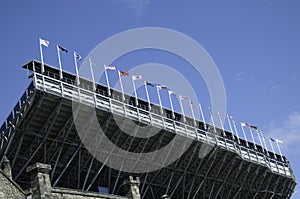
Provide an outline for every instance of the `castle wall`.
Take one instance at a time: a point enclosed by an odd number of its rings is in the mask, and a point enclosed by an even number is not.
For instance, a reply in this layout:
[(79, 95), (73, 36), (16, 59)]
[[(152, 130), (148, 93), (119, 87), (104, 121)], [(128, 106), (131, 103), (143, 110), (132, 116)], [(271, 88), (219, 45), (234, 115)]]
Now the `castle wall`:
[(25, 199), (26, 197), (25, 193), (22, 190), (16, 183), (12, 180), (0, 169), (0, 198), (3, 199)]

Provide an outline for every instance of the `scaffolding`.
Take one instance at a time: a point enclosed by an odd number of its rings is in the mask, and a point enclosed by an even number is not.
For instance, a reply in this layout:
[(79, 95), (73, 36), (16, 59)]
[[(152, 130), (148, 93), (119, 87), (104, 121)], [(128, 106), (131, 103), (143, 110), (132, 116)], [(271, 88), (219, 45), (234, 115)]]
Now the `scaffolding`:
[[(0, 155), (1, 165), (6, 155), (11, 161), (13, 178), (24, 190), (30, 186), (26, 172), (26, 168), (30, 165), (37, 162), (51, 164), (52, 170), (50, 177), (53, 187), (64, 187), (77, 189), (85, 191), (97, 191), (99, 186), (106, 187), (110, 194), (122, 194), (121, 186), (123, 178), (129, 175), (139, 176), (141, 182), (140, 191), (143, 198), (158, 198), (165, 194), (173, 198), (290, 198), (296, 185), (296, 180), (288, 160), (284, 157), (265, 150), (261, 147), (246, 146), (243, 141), (237, 142), (233, 134), (226, 136), (221, 133), (222, 129), (217, 129), (220, 133), (202, 127), (212, 127), (208, 124), (198, 121), (196, 126), (193, 120), (182, 121), (181, 119), (169, 117), (166, 109), (162, 115), (159, 108), (153, 105), (151, 111), (141, 102), (139, 107), (132, 101), (130, 96), (126, 96), (127, 100), (123, 101), (121, 93), (113, 90), (113, 96), (108, 96), (107, 88), (102, 85), (96, 85), (97, 90), (93, 91), (93, 82), (82, 78), (80, 85), (76, 84), (76, 75), (63, 71), (63, 80), (59, 76), (59, 70), (46, 64), (44, 73), (41, 72), (41, 62), (33, 60), (22, 67), (30, 71), (31, 82), (13, 110), (1, 127), (1, 146)], [(124, 156), (119, 169), (107, 166), (106, 162), (99, 161), (90, 152), (112, 155), (110, 151), (103, 150), (98, 142), (95, 149), (89, 149), (82, 141), (81, 133), (87, 134), (84, 139), (93, 140), (93, 136), (99, 135), (99, 129), (94, 124), (93, 119), (90, 115), (91, 110), (95, 110), (97, 120), (106, 137), (118, 147), (134, 153), (147, 153), (158, 150), (174, 140), (176, 136), (189, 143), (180, 156), (169, 164), (161, 168), (153, 163), (138, 156), (136, 164), (154, 166), (157, 170), (141, 173), (125, 172), (121, 169), (129, 165), (125, 165), (128, 157)], [(155, 129), (159, 129), (158, 133), (146, 139), (137, 138), (122, 131), (117, 125), (120, 124), (129, 128), (133, 120), (139, 126), (148, 125)], [(207, 149), (207, 155), (202, 157), (198, 154)], [(81, 123), (82, 129), (76, 128), (75, 122)], [(132, 127), (132, 131), (139, 132), (139, 127)], [(172, 153), (169, 153), (165, 159), (172, 158)], [(173, 148), (177, 147), (178, 143), (174, 141)], [(102, 136), (94, 140), (102, 140)], [(137, 165), (131, 165), (133, 169)]]

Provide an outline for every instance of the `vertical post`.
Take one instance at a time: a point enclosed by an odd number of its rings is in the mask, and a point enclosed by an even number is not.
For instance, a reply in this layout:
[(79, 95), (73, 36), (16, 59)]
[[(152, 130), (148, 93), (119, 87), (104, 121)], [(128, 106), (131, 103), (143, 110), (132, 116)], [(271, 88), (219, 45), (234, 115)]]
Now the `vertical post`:
[(193, 119), (194, 125), (195, 127), (196, 125), (196, 121), (195, 117), (194, 110), (193, 111), (194, 106), (193, 102), (190, 100), (189, 100), (191, 111)]
[(253, 134), (252, 130), (250, 126), (249, 127), (248, 125), (249, 129), (252, 139), (254, 145), (254, 149), (257, 150), (256, 144)]
[(272, 143), (271, 138), (269, 138), (269, 142), (273, 153), (275, 157), (275, 151)]
[(241, 124), (242, 131), (246, 142), (246, 146), (249, 147), (248, 141), (243, 127), (243, 124)]
[(160, 107), (161, 114), (163, 114), (163, 111), (161, 99), (159, 91), (158, 86), (156, 86), (157, 93)]
[(60, 50), (58, 44), (57, 47), (57, 52), (59, 64), (59, 73), (60, 79), (63, 79), (62, 71), (62, 67), (60, 54)]
[(111, 95), (110, 86), (107, 72), (106, 67), (106, 65), (104, 65), (105, 76), (106, 78), (108, 90), (108, 95), (110, 98)]
[(268, 149), (266, 143), (265, 138), (262, 134), (262, 140), (264, 144), (264, 146), (266, 150), (267, 155), (269, 155)]
[(237, 136), (238, 142), (240, 145), (240, 140), (239, 136), (236, 125), (236, 123), (233, 119), (233, 123), (236, 136)]
[(230, 129), (230, 130), (233, 134), (233, 131), (230, 119), (228, 118), (230, 117), (227, 113), (227, 119)]
[(221, 117), (219, 110), (218, 113), (217, 112), (219, 119), (222, 130), (222, 133), (225, 138), (225, 132), (223, 123)]
[(203, 112), (201, 104), (199, 102), (199, 108), (202, 119), (202, 120), (204, 124), (204, 129), (207, 130), (205, 118)]
[(279, 143), (282, 143), (282, 141), (277, 139), (275, 141), (280, 155), (281, 156), (281, 160), (284, 161), (281, 150), (279, 146)]
[(182, 101), (179, 95), (179, 101), (181, 109), (181, 110), (183, 117), (183, 121), (186, 122), (185, 113), (183, 108)]
[(228, 114), (227, 113), (227, 118), (228, 124), (230, 128), (230, 130), (232, 134), (233, 139), (235, 139), (234, 134), (231, 123), (231, 118), (229, 117), (232, 117)]
[(41, 67), (41, 74), (45, 73), (44, 72), (44, 61), (43, 56), (42, 45), (46, 46), (47, 47), (48, 47), (50, 42), (46, 40), (39, 38), (39, 44), (41, 59), (42, 64)]
[(76, 72), (77, 86), (81, 85), (80, 84), (79, 76), (78, 65), (77, 61), (81, 59), (81, 58), (75, 51), (74, 53), (74, 60)]
[(89, 60), (91, 73), (93, 84), (93, 91), (96, 91), (96, 88), (95, 83), (96, 85), (95, 81), (93, 71), (92, 65), (95, 65), (89, 57)]
[(257, 135), (259, 139), (260, 144), (263, 148), (264, 147), (262, 143), (262, 141), (260, 135), (259, 130), (256, 129)]
[(138, 102), (137, 93), (134, 81), (134, 76), (132, 76), (132, 82), (135, 96), (136, 106), (137, 108), (138, 106)]
[(168, 90), (168, 95), (170, 103), (172, 114), (172, 118), (175, 119), (175, 117), (173, 105), (171, 97), (171, 94), (174, 92), (170, 90)]
[(42, 65), (41, 66), (41, 74), (45, 73), (44, 72), (44, 61), (42, 48), (41, 39), (40, 37), (39, 41), (40, 53)]
[(118, 69), (118, 73), (120, 84), (121, 89), (122, 93), (122, 100), (125, 101), (125, 97), (124, 90), (121, 78), (120, 72)]
[(213, 117), (212, 110), (210, 108), (209, 106), (209, 109), (211, 121), (214, 129), (214, 131), (217, 135), (217, 133), (216, 128)]
[(148, 104), (149, 113), (151, 111), (151, 107), (150, 98), (149, 96), (147, 83), (148, 82), (144, 81), (144, 84), (147, 98)]

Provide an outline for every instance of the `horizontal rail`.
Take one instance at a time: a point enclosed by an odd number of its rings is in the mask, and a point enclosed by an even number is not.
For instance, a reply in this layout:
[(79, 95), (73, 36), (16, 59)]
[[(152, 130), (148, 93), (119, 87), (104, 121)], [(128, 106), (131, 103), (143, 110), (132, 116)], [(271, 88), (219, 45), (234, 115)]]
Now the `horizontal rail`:
[(282, 162), (267, 156), (266, 154), (259, 152), (241, 145), (234, 141), (198, 128), (185, 123), (168, 118), (166, 116), (148, 111), (108, 97), (103, 94), (97, 93), (85, 88), (82, 88), (68, 82), (65, 82), (49, 76), (42, 75), (38, 73), (34, 73), (33, 80), (20, 99), (4, 123), (1, 127), (1, 135), (0, 139), (4, 140), (5, 133), (9, 127), (9, 125), (13, 124), (15, 117), (21, 113), (23, 105), (28, 99), (35, 89), (43, 91), (56, 95), (91, 106), (95, 107), (98, 109), (110, 112), (117, 115), (138, 121), (143, 123), (150, 124), (155, 127), (159, 128), (185, 136), (198, 141), (212, 145), (215, 145), (226, 150), (236, 153), (243, 159), (269, 168), (274, 173), (289, 177), (295, 178), (288, 162)]

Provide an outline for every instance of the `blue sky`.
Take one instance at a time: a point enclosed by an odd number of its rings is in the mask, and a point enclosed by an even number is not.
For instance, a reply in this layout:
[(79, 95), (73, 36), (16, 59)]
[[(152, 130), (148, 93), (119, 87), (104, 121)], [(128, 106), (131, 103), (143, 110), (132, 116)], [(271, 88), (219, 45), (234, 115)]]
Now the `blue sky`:
[[(161, 27), (175, 30), (187, 35), (203, 46), (215, 62), (222, 76), (227, 96), (227, 112), (233, 115), (237, 121), (250, 123), (264, 130), (266, 137), (271, 136), (283, 140), (281, 147), (282, 151), (289, 158), (297, 178), (300, 179), (300, 147), (299, 143), (300, 117), (299, 89), (300, 81), (300, 2), (296, 0), (286, 1), (217, 1), (191, 1), (183, 2), (166, 0), (162, 1), (144, 0), (121, 0), (101, 1), (97, 0), (83, 1), (15, 1), (0, 2), (0, 25), (1, 29), (0, 44), (0, 64), (2, 71), (0, 75), (0, 89), (3, 93), (0, 97), (0, 121), (4, 121), (26, 88), (29, 81), (26, 76), (26, 72), (20, 67), (25, 63), (33, 59), (40, 59), (38, 41), (39, 36), (45, 38), (51, 42), (49, 48), (44, 48), (45, 62), (53, 65), (57, 65), (55, 45), (59, 43), (71, 51), (75, 50), (85, 57), (102, 41), (113, 35), (133, 28), (152, 27)], [(178, 58), (166, 53), (148, 50), (129, 54), (118, 59), (114, 64), (121, 65), (125, 71), (132, 66), (155, 62), (170, 65), (187, 76), (194, 88), (198, 87), (203, 93), (200, 100), (204, 107), (210, 106), (208, 96), (204, 82), (193, 77), (193, 72), (189, 70), (188, 64)], [(73, 64), (71, 55), (62, 55), (65, 70), (74, 72)], [(299, 187), (292, 198), (300, 198)]]

